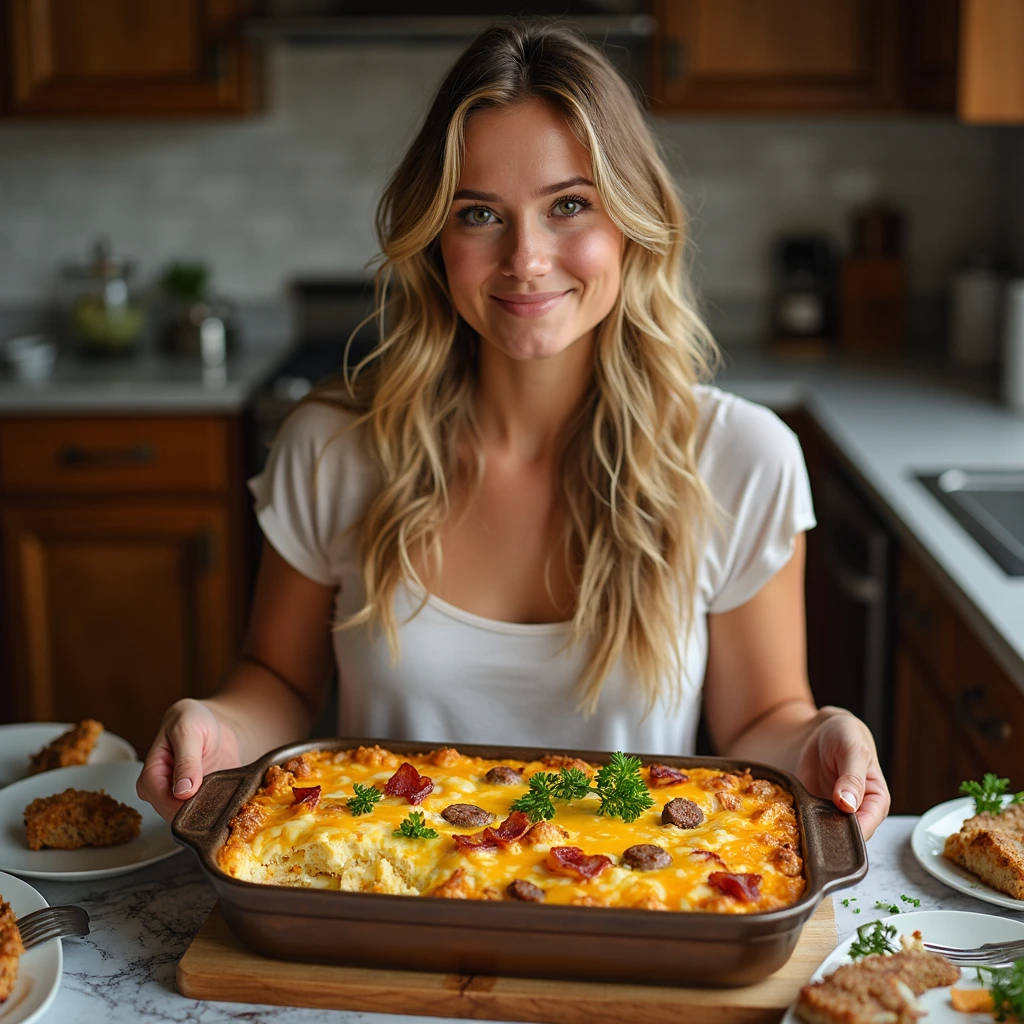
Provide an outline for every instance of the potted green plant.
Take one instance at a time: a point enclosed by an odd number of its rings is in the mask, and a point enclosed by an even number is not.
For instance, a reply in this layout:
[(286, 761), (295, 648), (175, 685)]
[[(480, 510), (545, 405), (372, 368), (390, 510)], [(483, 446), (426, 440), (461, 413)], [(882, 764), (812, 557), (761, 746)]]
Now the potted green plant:
[(174, 261), (165, 268), (160, 278), (160, 286), (168, 302), (167, 315), (161, 335), (161, 348), (168, 354), (199, 357), (201, 353), (201, 328), (204, 321), (214, 318), (223, 322), (227, 351), (232, 351), (235, 346), (236, 334), (234, 308), (228, 301), (213, 294), (210, 287), (210, 273), (206, 264), (198, 261)]

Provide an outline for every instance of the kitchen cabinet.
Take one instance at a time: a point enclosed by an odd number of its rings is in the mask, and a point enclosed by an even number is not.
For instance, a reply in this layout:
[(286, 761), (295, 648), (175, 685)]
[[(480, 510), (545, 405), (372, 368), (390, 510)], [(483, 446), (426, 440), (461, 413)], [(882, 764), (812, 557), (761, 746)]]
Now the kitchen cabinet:
[(919, 562), (906, 550), (900, 556), (896, 593), (894, 765), (891, 781), (894, 813), (916, 814), (941, 801), (956, 797), (961, 780), (980, 779), (986, 771), (1009, 778), (1013, 789), (1024, 788), (1024, 696), (938, 590)]
[(240, 423), (228, 417), (155, 418), (25, 419), (0, 421), (0, 528), (3, 588), (2, 647), (9, 719), (70, 721), (94, 716), (145, 754), (167, 706), (179, 697), (210, 695), (238, 651), (245, 608), (245, 509)]
[(725, 113), (810, 112), (895, 109), (899, 101), (898, 74), (899, 6), (889, 0), (704, 0), (657, 0), (653, 8), (659, 31), (652, 57), (654, 111)]
[(650, 92), (655, 113), (824, 113), (865, 112), (950, 115), (968, 124), (1024, 124), (1024, 64), (1019, 59), (1019, 41), (1024, 35), (1024, 5), (1015, 0), (689, 0), (654, 0), (653, 7), (659, 28), (652, 53)]
[(239, 36), (239, 24), (248, 7), (248, 0), (23, 0), (0, 0), (5, 58), (0, 64), (5, 117), (132, 117), (239, 115), (255, 110), (260, 100), (260, 68), (250, 47)]

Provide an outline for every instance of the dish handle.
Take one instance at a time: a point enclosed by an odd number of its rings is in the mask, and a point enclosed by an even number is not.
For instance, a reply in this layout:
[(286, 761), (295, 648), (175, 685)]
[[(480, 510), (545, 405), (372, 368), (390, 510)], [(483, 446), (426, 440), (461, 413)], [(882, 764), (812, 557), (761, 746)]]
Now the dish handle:
[(867, 874), (868, 862), (866, 846), (856, 814), (842, 812), (831, 801), (809, 796), (803, 806), (803, 825), (806, 856), (811, 883), (815, 891), (823, 895), (861, 880)]
[(227, 825), (229, 817), (235, 813), (239, 802), (236, 797), (242, 788), (252, 784), (251, 766), (241, 766), (236, 768), (219, 771), (206, 776), (195, 796), (184, 802), (172, 821), (172, 833), (178, 843), (201, 849)]

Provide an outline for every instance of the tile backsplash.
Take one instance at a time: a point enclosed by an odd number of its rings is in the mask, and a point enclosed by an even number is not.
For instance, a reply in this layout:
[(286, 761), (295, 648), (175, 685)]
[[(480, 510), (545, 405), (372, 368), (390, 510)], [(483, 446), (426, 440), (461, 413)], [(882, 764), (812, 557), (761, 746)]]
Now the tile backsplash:
[[(215, 122), (35, 122), (0, 126), (0, 307), (45, 304), (52, 295), (58, 265), (70, 256), (84, 255), (89, 239), (106, 232), (120, 252), (137, 257), (143, 278), (152, 277), (171, 258), (208, 260), (218, 289), (241, 300), (279, 296), (287, 279), (298, 273), (361, 273), (376, 250), (371, 217), (380, 188), (418, 124), (431, 90), (458, 51), (455, 47), (273, 48), (268, 54), (269, 96), (265, 112), (251, 119)], [(714, 312), (738, 334), (756, 330), (770, 292), (770, 246), (775, 235), (792, 230), (823, 230), (845, 244), (850, 210), (868, 198), (884, 198), (906, 210), (910, 287), (915, 296), (940, 296), (952, 267), (967, 254), (986, 250), (1024, 258), (1024, 205), (1015, 196), (1015, 170), (1024, 166), (1024, 132), (1018, 129), (968, 128), (946, 119), (744, 119), (655, 117), (654, 124), (691, 211), (696, 277)]]

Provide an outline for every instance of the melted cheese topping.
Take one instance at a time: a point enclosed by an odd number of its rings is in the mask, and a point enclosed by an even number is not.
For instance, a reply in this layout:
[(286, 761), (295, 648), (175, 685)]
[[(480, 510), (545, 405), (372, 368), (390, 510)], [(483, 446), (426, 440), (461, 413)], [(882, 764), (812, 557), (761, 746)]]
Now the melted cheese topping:
[[(536, 771), (557, 771), (563, 763), (595, 773), (596, 767), (558, 756), (528, 763), (467, 757), (448, 747), (425, 755), (397, 755), (378, 746), (338, 752), (314, 751), (268, 770), (264, 785), (231, 822), (231, 835), (217, 857), (222, 870), (248, 881), (354, 891), (485, 899), (511, 899), (506, 887), (517, 878), (541, 887), (545, 903), (741, 913), (778, 909), (796, 902), (805, 889), (792, 795), (766, 780), (704, 768), (686, 768), (687, 782), (655, 787), (645, 766), (641, 771), (656, 804), (632, 823), (596, 814), (600, 799), (594, 794), (572, 802), (555, 801), (555, 818), (501, 849), (461, 851), (452, 839), (453, 834), (477, 834), (483, 827), (454, 827), (441, 814), (454, 803), (472, 804), (496, 816), (490, 827), (497, 829)], [(434, 790), (416, 807), (401, 796), (384, 796), (367, 815), (354, 816), (347, 806), (356, 782), (381, 789), (404, 760), (433, 780)], [(612, 865), (587, 882), (555, 872), (545, 864), (551, 846), (577, 846), (587, 855), (604, 854)], [(760, 874), (759, 897), (750, 901), (720, 891), (707, 882), (713, 871)], [(623, 851), (636, 844), (654, 844), (670, 854), (672, 863), (655, 871), (634, 870), (623, 861)], [(661, 822), (663, 806), (679, 796), (694, 802), (704, 813), (704, 822), (689, 830)], [(392, 835), (411, 811), (422, 811), (425, 825), (439, 832), (438, 839), (415, 839)], [(484, 780), (488, 769), (504, 763), (522, 772), (522, 785), (495, 785)], [(293, 788), (322, 787), (317, 808), (295, 803)]]

